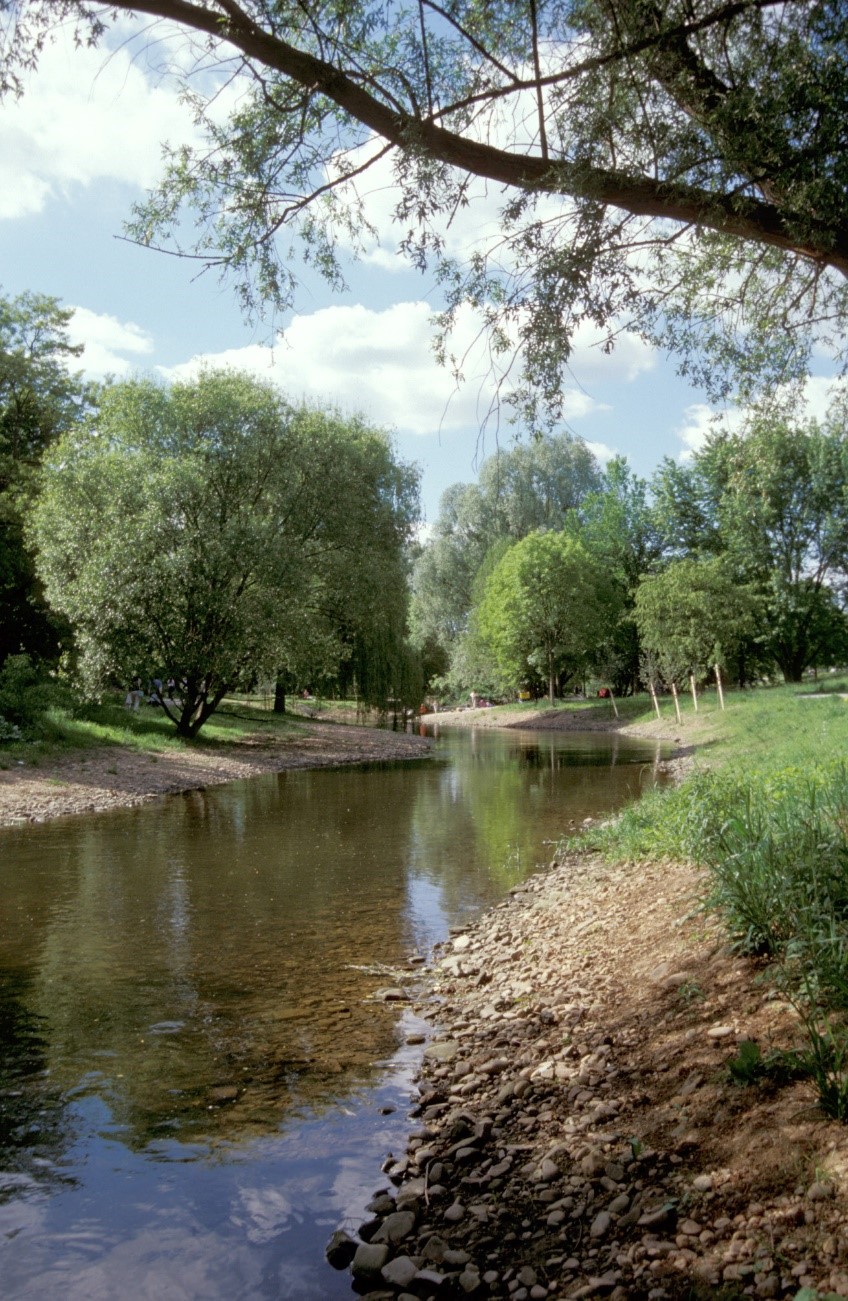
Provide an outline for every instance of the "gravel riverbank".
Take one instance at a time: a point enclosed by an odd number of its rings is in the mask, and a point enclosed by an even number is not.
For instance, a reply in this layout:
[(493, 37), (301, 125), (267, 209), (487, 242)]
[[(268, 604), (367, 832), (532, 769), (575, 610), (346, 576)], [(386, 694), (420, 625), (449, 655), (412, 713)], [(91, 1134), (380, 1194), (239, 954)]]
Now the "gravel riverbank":
[(532, 879), (466, 933), (453, 937), (438, 956), (417, 1010), (432, 1021), (407, 1150), (388, 1155), (367, 1223), (335, 1234), (327, 1254), (339, 1269), (351, 1265), (355, 1290), (375, 1298), (511, 1297), (516, 1301), (607, 1296), (614, 1298), (784, 1297), (806, 1288), (848, 1297), (848, 1144), (845, 1128), (823, 1118), (808, 1081), (767, 1087), (735, 1083), (727, 1067), (745, 1041), (788, 1047), (796, 1039), (795, 1013), (758, 979), (758, 966), (729, 954), (717, 927), (696, 908), (704, 883), (692, 869), (669, 864), (610, 867), (593, 857), (577, 856)]
[(298, 719), (298, 733), (280, 737), (259, 728), (244, 740), (219, 746), (207, 745), (152, 752), (127, 747), (105, 746), (75, 751), (37, 764), (18, 764), (0, 772), (0, 826), (44, 821), (55, 817), (133, 806), (170, 794), (199, 789), (270, 772), (426, 757), (433, 745), (430, 739), (379, 729)]

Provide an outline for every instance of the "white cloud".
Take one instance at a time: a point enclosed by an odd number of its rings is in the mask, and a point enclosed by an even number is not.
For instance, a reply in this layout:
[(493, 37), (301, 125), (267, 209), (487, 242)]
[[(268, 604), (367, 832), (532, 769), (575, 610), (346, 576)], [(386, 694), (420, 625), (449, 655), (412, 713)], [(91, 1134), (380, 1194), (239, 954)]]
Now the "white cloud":
[[(790, 419), (806, 419), (825, 420), (832, 401), (841, 393), (845, 394), (848, 381), (841, 377), (809, 376), (798, 391), (787, 388), (778, 388), (774, 394), (775, 406), (779, 410), (783, 405)], [(698, 403), (686, 407), (683, 422), (676, 431), (677, 436), (685, 445), (679, 456), (680, 461), (688, 461), (703, 448), (708, 436), (720, 430), (737, 431), (742, 428), (749, 413), (745, 407), (718, 412), (706, 404)]]
[(165, 83), (155, 84), (124, 46), (107, 57), (103, 50), (73, 47), (69, 33), (64, 32), (44, 50), (39, 69), (31, 76), (23, 99), (5, 102), (0, 117), (0, 218), (14, 219), (40, 212), (50, 198), (107, 178), (141, 188), (154, 184), (161, 172), (161, 141), (181, 144), (195, 139), (196, 133), (188, 108), (179, 101), (176, 91)]
[(586, 446), (602, 466), (608, 464), (612, 459), (621, 454), (602, 442), (586, 440)]
[(684, 449), (679, 455), (679, 460), (683, 462), (691, 460), (693, 456), (702, 450), (708, 437), (720, 431), (734, 432), (740, 429), (744, 422), (746, 413), (741, 409), (730, 409), (718, 412), (705, 403), (696, 403), (685, 408), (683, 422), (676, 431), (677, 436), (684, 444)]
[(844, 394), (846, 390), (846, 380), (842, 377), (809, 376), (803, 386), (801, 397), (804, 413), (807, 417), (823, 421), (827, 416), (830, 405), (839, 394)]
[[(125, 374), (144, 357), (153, 352), (153, 340), (142, 328), (131, 322), (121, 322), (112, 315), (98, 314), (86, 308), (76, 306), (67, 331), (70, 342), (74, 345), (83, 344), (85, 349), (78, 364), (86, 373), (95, 378)], [(121, 354), (130, 354), (130, 359)]]
[[(494, 389), (483, 357), (475, 357), (467, 368), (467, 383), (458, 391), (448, 370), (437, 365), (431, 350), (430, 305), (420, 302), (401, 302), (381, 311), (359, 305), (330, 307), (308, 315), (296, 316), (272, 349), (258, 345), (195, 358), (167, 373), (182, 376), (196, 373), (204, 363), (245, 369), (278, 383), (291, 398), (338, 404), (344, 409), (360, 411), (374, 422), (421, 435), (481, 422)], [(471, 345), (474, 341), (467, 322), (460, 322), (461, 343)]]
[(707, 437), (715, 430), (716, 412), (705, 403), (697, 403), (687, 407), (684, 412), (684, 422), (676, 431), (676, 435), (684, 443), (684, 449), (678, 458), (682, 461), (689, 460), (704, 447)]
[[(456, 430), (482, 424), (496, 397), (497, 375), (471, 309), (459, 312), (451, 350), (462, 359), (463, 383), (458, 386), (449, 370), (437, 364), (432, 352), (431, 306), (424, 301), (401, 302), (380, 311), (357, 305), (334, 306), (294, 318), (272, 348), (256, 345), (213, 354), (200, 355), (163, 373), (183, 377), (196, 374), (203, 364), (244, 369), (275, 382), (294, 400), (304, 399), (360, 412), (376, 423), (419, 435)], [(603, 358), (590, 331), (585, 331), (575, 354), (573, 368), (599, 381), (603, 374), (611, 381), (631, 378), (653, 364), (653, 355), (637, 340), (624, 339), (620, 351)], [(563, 413), (570, 421), (603, 408), (584, 388), (567, 388)]]

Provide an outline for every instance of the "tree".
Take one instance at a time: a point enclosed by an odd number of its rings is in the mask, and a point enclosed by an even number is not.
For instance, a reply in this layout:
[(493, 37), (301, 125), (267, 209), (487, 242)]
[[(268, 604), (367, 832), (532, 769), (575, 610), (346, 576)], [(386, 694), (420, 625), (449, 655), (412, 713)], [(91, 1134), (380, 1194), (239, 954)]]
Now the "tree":
[(662, 522), (677, 554), (681, 548), (705, 556), (723, 555), (740, 582), (756, 585), (763, 601), (762, 646), (778, 665), (787, 681), (799, 681), (805, 667), (839, 654), (844, 625), (836, 594), (848, 571), (848, 449), (841, 410), (834, 410), (825, 426), (793, 419), (791, 413), (754, 412), (742, 432), (715, 434), (687, 468), (665, 463), (656, 477)]
[(13, 298), (0, 297), (0, 612), (0, 664), (9, 655), (25, 652), (40, 659), (56, 656), (62, 637), (68, 635), (64, 622), (51, 615), (43, 599), (35, 573), (33, 558), (24, 540), (24, 520), (34, 494), (39, 464), (47, 448), (79, 417), (91, 395), (81, 378), (67, 368), (82, 353), (82, 347), (71, 345), (66, 334), (73, 310), (63, 309), (55, 298), (26, 292)]
[(149, 381), (116, 384), (103, 392), (96, 418), (65, 434), (48, 457), (32, 527), (48, 600), (71, 620), (77, 637), (83, 679), (91, 691), (136, 676), (175, 679), (180, 705), (162, 705), (182, 736), (195, 736), (228, 691), (308, 658), (315, 671), (331, 669), (346, 652), (340, 614), (351, 613), (371, 565), (407, 542), (417, 502), (415, 474), (395, 463), (385, 436), (360, 423), (289, 406), (274, 388), (243, 374), (208, 371), (195, 381), (165, 387)]
[(640, 647), (636, 624), (626, 616), (633, 608), (635, 595), (641, 576), (655, 566), (661, 554), (660, 542), (649, 501), (647, 482), (635, 475), (623, 457), (615, 457), (606, 467), (601, 491), (591, 494), (584, 503), (581, 512), (582, 519), (576, 521), (576, 534), (594, 557), (604, 568), (610, 581), (618, 589), (622, 616), (606, 639), (603, 675), (620, 695), (637, 689), (640, 672)]
[[(396, 189), (395, 219), (401, 247), (418, 266), (434, 257), (446, 295), (446, 327), (460, 304), (473, 303), (492, 328), (495, 351), (516, 346), (522, 351), (526, 399), (538, 395), (557, 411), (562, 372), (581, 321), (598, 326), (610, 347), (623, 320), (686, 351), (712, 353), (700, 377), (716, 383), (742, 363), (771, 373), (804, 366), (814, 335), (844, 359), (848, 260), (844, 105), (848, 100), (847, 30), (843, 0), (494, 0), (404, 0), (383, 7), (368, 0), (117, 0), (109, 8), (78, 0), (8, 0), (16, 22), (0, 66), (0, 86), (17, 92), (57, 23), (71, 21), (80, 44), (101, 41), (129, 14), (163, 19), (195, 41), (195, 58), (176, 52), (205, 142), (171, 152), (162, 184), (136, 214), (131, 229), (139, 242), (183, 251), (238, 275), (245, 304), (289, 304), (294, 287), (290, 245), (301, 237), (304, 256), (337, 284), (343, 279), (338, 241), (356, 246), (369, 223), (357, 189), (373, 167), (391, 167)], [(481, 194), (477, 181), (503, 189), (501, 231), (466, 261), (452, 259), (443, 222)], [(223, 79), (235, 77), (243, 91), (227, 119), (217, 97)], [(219, 61), (221, 76), (209, 77), (210, 51)], [(195, 244), (183, 246), (186, 229), (199, 231)]]
[(758, 600), (754, 590), (739, 584), (734, 573), (723, 558), (704, 559), (686, 558), (674, 561), (662, 572), (644, 577), (636, 590), (634, 617), (644, 648), (651, 654), (666, 682), (673, 683), (685, 682), (690, 672), (701, 677), (717, 662), (732, 662), (742, 643), (756, 633), (758, 626)]
[(539, 437), (488, 458), (481, 465), (478, 484), (455, 484), (444, 493), (433, 534), (416, 561), (413, 576), (412, 628), (416, 645), (440, 645), (445, 655), (452, 656), (468, 627), (469, 615), (480, 594), (474, 592), (479, 576), (493, 556), (497, 561), (505, 543), (516, 541), (537, 529), (562, 530), (571, 513), (602, 483), (596, 461), (582, 441), (565, 432)]
[(475, 616), (479, 635), (490, 648), (506, 680), (516, 686), (530, 670), (547, 678), (550, 702), (554, 701), (558, 675), (572, 677), (599, 647), (611, 622), (617, 617), (613, 593), (604, 572), (578, 540), (565, 533), (536, 532), (511, 546), (491, 573)]

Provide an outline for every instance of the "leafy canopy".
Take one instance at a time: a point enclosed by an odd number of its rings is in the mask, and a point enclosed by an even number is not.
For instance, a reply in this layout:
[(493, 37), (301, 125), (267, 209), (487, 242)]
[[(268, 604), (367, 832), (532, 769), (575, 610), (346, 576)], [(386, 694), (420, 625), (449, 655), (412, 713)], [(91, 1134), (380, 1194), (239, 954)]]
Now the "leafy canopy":
[(103, 392), (97, 416), (64, 436), (46, 459), (42, 492), (33, 516), (33, 533), (48, 599), (70, 619), (76, 633), (82, 677), (92, 692), (109, 683), (156, 676), (178, 682), (179, 706), (164, 706), (182, 735), (194, 736), (228, 691), (291, 664), (327, 671), (345, 655), (345, 637), (358, 627), (357, 600), (372, 583), (378, 562), (396, 566), (417, 513), (417, 479), (409, 469), (396, 463), (385, 436), (365, 425), (289, 405), (274, 388), (243, 374), (207, 371), (195, 381), (164, 387), (147, 380), (118, 384)]
[[(443, 495), (433, 534), (418, 557), (413, 571), (412, 630), (416, 644), (439, 646), (453, 661), (468, 658), (458, 644), (468, 628), (470, 611), (476, 603), (482, 583), (503, 550), (503, 544), (513, 542), (540, 528), (561, 530), (570, 516), (602, 482), (595, 459), (584, 443), (566, 433), (539, 437), (488, 458), (481, 465), (478, 484), (453, 484)], [(479, 665), (460, 673), (463, 685), (473, 686), (485, 677)]]
[(700, 678), (718, 662), (726, 663), (735, 656), (741, 643), (757, 632), (757, 599), (754, 590), (739, 584), (731, 569), (722, 558), (705, 559), (683, 558), (673, 562), (659, 574), (645, 576), (636, 591), (634, 617), (643, 646), (667, 683), (684, 683), (691, 672)]
[(754, 413), (742, 431), (714, 435), (687, 467), (665, 462), (655, 478), (657, 518), (670, 551), (702, 557), (723, 557), (740, 584), (752, 584), (761, 597), (762, 621), (760, 631), (763, 648), (790, 681), (799, 680), (805, 666), (841, 656), (846, 629), (841, 594), (848, 571), (848, 442), (845, 435), (845, 412), (836, 406), (825, 424), (794, 419), (791, 414)]
[(0, 660), (23, 651), (44, 659), (56, 655), (65, 630), (47, 610), (36, 578), (33, 559), (24, 537), (24, 519), (35, 491), (39, 464), (47, 448), (77, 419), (92, 397), (89, 388), (71, 368), (83, 347), (71, 345), (67, 331), (73, 310), (64, 309), (54, 297), (26, 292), (13, 298), (0, 295)]
[[(70, 22), (79, 40), (108, 43), (111, 26), (138, 15), (142, 41), (159, 38), (194, 107), (204, 142), (171, 152), (161, 185), (135, 215), (131, 230), (139, 242), (181, 250), (237, 276), (246, 306), (289, 304), (294, 290), (293, 245), (336, 286), (342, 282), (344, 253), (370, 236), (364, 190), (391, 175), (398, 245), (417, 266), (434, 262), (445, 294), (444, 329), (463, 303), (480, 309), (496, 351), (520, 349), (524, 378), (515, 399), (558, 413), (562, 377), (577, 326), (587, 321), (610, 347), (624, 322), (685, 352), (703, 381), (720, 390), (742, 369), (760, 377), (802, 373), (814, 338), (845, 361), (848, 153), (848, 16), (843, 0), (479, 0), (181, 0), (115, 0), (108, 8), (83, 0), (0, 0), (13, 19), (0, 66), (0, 87), (17, 92), (57, 25)], [(446, 221), (480, 199), (486, 187), (501, 196), (500, 229), (468, 254), (452, 255)], [(233, 105), (227, 114), (217, 94), (226, 80)], [(168, 46), (176, 30), (187, 38), (187, 51)], [(163, 31), (150, 36), (150, 17), (164, 20)]]
[(490, 648), (506, 681), (515, 686), (530, 675), (547, 679), (552, 704), (559, 675), (570, 677), (580, 670), (603, 641), (606, 630), (617, 618), (616, 595), (605, 574), (579, 540), (566, 533), (534, 532), (508, 549), (495, 567), (487, 581), (476, 615), (478, 635)]

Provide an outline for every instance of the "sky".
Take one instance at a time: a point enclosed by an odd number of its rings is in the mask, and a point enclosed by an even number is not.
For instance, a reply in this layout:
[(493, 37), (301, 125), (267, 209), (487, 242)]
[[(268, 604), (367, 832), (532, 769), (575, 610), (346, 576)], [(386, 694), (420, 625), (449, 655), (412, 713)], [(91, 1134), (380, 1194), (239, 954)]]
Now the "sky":
[[(314, 276), (304, 278), (294, 311), (272, 323), (245, 321), (233, 286), (181, 259), (134, 245), (122, 235), (131, 208), (161, 174), (161, 142), (191, 143), (197, 132), (174, 87), (128, 44), (116, 44), (107, 59), (101, 50), (74, 50), (65, 39), (49, 46), (22, 100), (0, 104), (0, 292), (11, 296), (29, 290), (52, 295), (76, 310), (69, 333), (86, 348), (79, 364), (93, 377), (190, 376), (203, 364), (238, 366), (279, 383), (288, 396), (358, 412), (394, 433), (399, 456), (420, 466), (425, 520), (433, 524), (441, 494), (452, 483), (474, 481), (481, 458), (511, 444), (517, 432), (505, 422), (480, 430), (491, 400), (492, 382), (482, 358), (470, 361), (462, 387), (433, 358), (431, 315), (441, 306), (434, 275), (412, 270), (398, 252), (388, 174), (377, 174), (369, 211), (378, 233), (360, 261), (349, 263), (347, 291), (337, 295)], [(638, 474), (648, 477), (664, 456), (683, 458), (702, 445), (712, 414), (703, 394), (677, 375), (674, 361), (627, 334), (611, 355), (605, 355), (586, 331), (577, 340), (565, 402), (568, 430), (585, 440), (602, 462), (622, 453)], [(479, 232), (495, 223), (501, 194), (481, 191), (448, 233), (454, 251), (468, 252)], [(474, 336), (474, 322), (460, 319), (459, 344)]]

